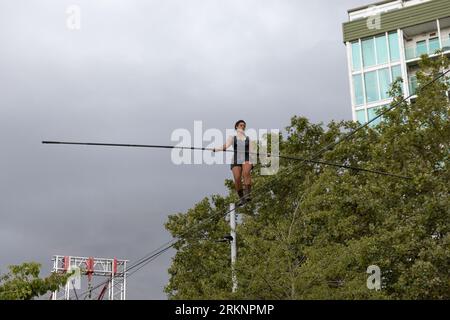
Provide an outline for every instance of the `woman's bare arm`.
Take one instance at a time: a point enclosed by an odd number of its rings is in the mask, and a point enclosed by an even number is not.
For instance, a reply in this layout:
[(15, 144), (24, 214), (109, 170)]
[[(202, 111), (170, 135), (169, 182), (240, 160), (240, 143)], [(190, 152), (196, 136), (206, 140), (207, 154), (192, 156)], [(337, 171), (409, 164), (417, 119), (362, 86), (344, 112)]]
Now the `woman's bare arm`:
[(214, 148), (214, 150), (215, 152), (227, 150), (232, 144), (233, 137), (231, 136), (229, 136), (226, 142), (223, 146), (218, 148)]

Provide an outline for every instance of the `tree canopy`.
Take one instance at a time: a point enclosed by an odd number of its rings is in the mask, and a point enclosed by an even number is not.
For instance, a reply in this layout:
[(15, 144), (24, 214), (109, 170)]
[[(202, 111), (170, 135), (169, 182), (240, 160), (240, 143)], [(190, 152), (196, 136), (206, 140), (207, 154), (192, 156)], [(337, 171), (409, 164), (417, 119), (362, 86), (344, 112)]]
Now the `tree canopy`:
[[(429, 83), (449, 67), (445, 56), (434, 59), (423, 56), (417, 76), (419, 84), (417, 97), (411, 101), (403, 101), (402, 79), (395, 80), (390, 93), (398, 106), (385, 114), (379, 124), (367, 126), (351, 137), (322, 154), (321, 160), (393, 173), (412, 178), (402, 179), (297, 161), (281, 160), (279, 173), (272, 176), (258, 176), (259, 165), (253, 170), (254, 192), (252, 203), (239, 211), (243, 221), (237, 226), (238, 258), (235, 268), (238, 281), (238, 291), (232, 294), (230, 251), (228, 244), (216, 241), (230, 232), (228, 222), (223, 218), (231, 203), (237, 201), (231, 180), (225, 182), (229, 189), (228, 196), (214, 195), (203, 200), (187, 212), (171, 215), (165, 227), (179, 240), (175, 247), (177, 251), (169, 271), (170, 279), (165, 289), (170, 299), (448, 299), (450, 292), (450, 238), (449, 233), (450, 211), (449, 184), (450, 124), (449, 119), (448, 78)], [(321, 124), (313, 124), (304, 117), (294, 116), (284, 134), (280, 134), (280, 154), (309, 158), (360, 125), (351, 121), (331, 122), (325, 127)], [(367, 267), (377, 265), (381, 271), (381, 290), (369, 290), (367, 286)]]
[(71, 273), (63, 274), (52, 273), (51, 275), (45, 278), (41, 278), (39, 277), (41, 265), (34, 262), (30, 262), (19, 265), (9, 266), (9, 272), (0, 276), (0, 300), (30, 300), (38, 297), (50, 292), (56, 291), (62, 286), (66, 284), (67, 280)]

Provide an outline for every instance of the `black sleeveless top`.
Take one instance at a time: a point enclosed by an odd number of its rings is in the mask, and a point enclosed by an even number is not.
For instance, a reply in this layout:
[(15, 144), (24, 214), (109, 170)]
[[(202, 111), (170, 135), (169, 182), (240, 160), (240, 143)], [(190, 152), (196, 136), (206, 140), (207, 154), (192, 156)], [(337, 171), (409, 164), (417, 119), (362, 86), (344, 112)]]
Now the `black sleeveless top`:
[(234, 151), (234, 155), (233, 164), (236, 165), (240, 165), (244, 163), (245, 162), (249, 162), (250, 160), (250, 156), (249, 152), (250, 148), (250, 141), (249, 137), (246, 137), (245, 141), (239, 140), (236, 135), (235, 137), (234, 135), (233, 143)]

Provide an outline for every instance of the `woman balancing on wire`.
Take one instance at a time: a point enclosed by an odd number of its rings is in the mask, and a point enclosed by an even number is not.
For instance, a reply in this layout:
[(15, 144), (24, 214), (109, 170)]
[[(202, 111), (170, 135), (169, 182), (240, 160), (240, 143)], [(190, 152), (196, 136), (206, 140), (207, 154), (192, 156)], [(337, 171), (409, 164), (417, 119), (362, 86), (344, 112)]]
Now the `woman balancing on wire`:
[[(234, 152), (233, 161), (231, 165), (231, 169), (234, 177), (235, 188), (240, 199), (238, 205), (242, 205), (251, 200), (250, 196), (251, 192), (251, 172), (253, 165), (250, 160), (251, 149), (252, 149), (250, 138), (245, 134), (246, 124), (245, 120), (238, 120), (235, 125), (236, 134), (227, 138), (226, 144), (218, 148), (214, 148), (214, 152), (223, 151), (228, 149), (232, 144)], [(243, 176), (244, 187), (243, 189), (241, 180)]]

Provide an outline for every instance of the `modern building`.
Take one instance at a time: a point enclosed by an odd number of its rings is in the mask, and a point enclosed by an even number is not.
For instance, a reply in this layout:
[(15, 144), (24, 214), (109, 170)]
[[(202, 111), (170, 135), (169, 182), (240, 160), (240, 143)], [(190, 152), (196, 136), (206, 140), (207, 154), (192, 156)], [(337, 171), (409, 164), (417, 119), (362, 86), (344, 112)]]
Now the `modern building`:
[(376, 110), (392, 101), (387, 93), (393, 81), (398, 77), (404, 78), (403, 91), (405, 98), (415, 93), (417, 86), (417, 80), (415, 75), (418, 69), (418, 62), (422, 54), (435, 56), (437, 50), (442, 50), (444, 54), (450, 55), (450, 0), (392, 0), (384, 1), (353, 9), (348, 11), (349, 21), (343, 24), (344, 41), (347, 49), (348, 63), (348, 70), (350, 82), (353, 120), (364, 123), (376, 117)]

